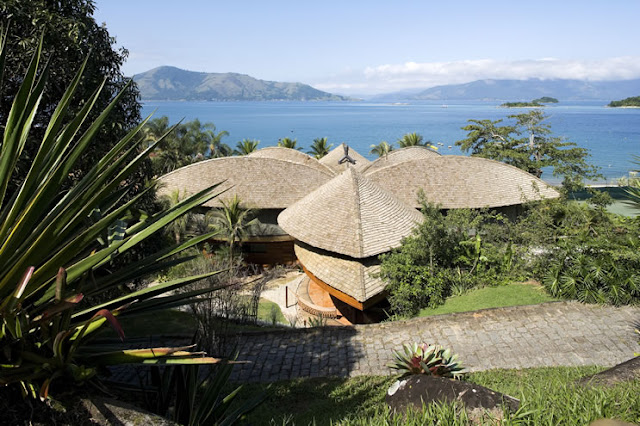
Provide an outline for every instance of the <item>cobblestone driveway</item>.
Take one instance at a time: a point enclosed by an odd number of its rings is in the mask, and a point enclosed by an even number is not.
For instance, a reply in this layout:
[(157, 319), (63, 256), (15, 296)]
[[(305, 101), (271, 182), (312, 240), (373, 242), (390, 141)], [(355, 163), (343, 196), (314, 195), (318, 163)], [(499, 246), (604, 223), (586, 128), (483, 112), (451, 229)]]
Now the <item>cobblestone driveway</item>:
[(521, 368), (547, 366), (568, 366), (591, 365), (611, 366), (632, 357), (634, 352), (639, 352), (638, 337), (633, 331), (634, 325), (640, 323), (640, 308), (585, 305), (573, 301), (538, 305), (503, 308), (371, 325), (293, 330), (248, 334), (239, 337), (238, 346), (241, 359), (251, 363), (236, 365), (233, 378), (239, 381), (273, 381), (301, 377), (383, 375), (392, 373), (386, 364), (390, 362), (392, 350), (400, 348), (403, 343), (419, 342), (436, 343), (451, 348), (470, 372), (498, 368)]

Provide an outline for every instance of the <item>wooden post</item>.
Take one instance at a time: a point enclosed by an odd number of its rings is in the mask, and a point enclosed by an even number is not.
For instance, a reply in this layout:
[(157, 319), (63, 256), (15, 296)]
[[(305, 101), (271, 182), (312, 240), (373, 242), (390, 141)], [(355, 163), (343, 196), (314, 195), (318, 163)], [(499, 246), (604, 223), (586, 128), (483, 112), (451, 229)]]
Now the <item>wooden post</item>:
[(288, 300), (288, 286), (285, 286), (285, 307), (287, 308), (289, 307)]

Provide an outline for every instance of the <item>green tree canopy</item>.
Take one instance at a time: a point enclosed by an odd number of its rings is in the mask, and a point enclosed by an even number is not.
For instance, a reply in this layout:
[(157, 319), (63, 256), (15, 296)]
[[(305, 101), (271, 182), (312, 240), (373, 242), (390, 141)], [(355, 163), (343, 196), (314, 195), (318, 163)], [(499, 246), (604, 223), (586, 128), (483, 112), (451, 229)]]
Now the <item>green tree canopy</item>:
[[(111, 100), (127, 83), (120, 69), (129, 54), (126, 50), (115, 48), (115, 39), (111, 37), (105, 27), (97, 24), (93, 17), (95, 6), (93, 0), (70, 0), (60, 1), (38, 0), (5, 0), (0, 3), (0, 26), (8, 30), (6, 45), (6, 64), (3, 80), (3, 92), (0, 98), (0, 123), (5, 124), (12, 102), (40, 39), (43, 34), (43, 56), (49, 63), (49, 74), (46, 87), (30, 134), (25, 147), (25, 154), (17, 164), (17, 171), (9, 189), (14, 190), (27, 173), (30, 158), (34, 155), (57, 103), (70, 83), (76, 71), (88, 56), (88, 60), (81, 84), (67, 113), (67, 121), (78, 113), (83, 105), (82, 100), (89, 99), (93, 93), (104, 81), (105, 85), (86, 123), (92, 122)], [(140, 108), (136, 86), (131, 85), (95, 137), (95, 142), (90, 152), (84, 154), (74, 166), (69, 184), (78, 181), (89, 169), (99, 159), (140, 120)], [(150, 163), (144, 165), (128, 181), (137, 183), (134, 188), (143, 189), (145, 180), (151, 176)]]
[(544, 122), (548, 117), (540, 110), (535, 110), (525, 113), (507, 116), (516, 122), (511, 125), (501, 125), (502, 120), (469, 120), (469, 124), (461, 129), (468, 131), (468, 138), (456, 142), (463, 152), (468, 152), (472, 155), (504, 162), (526, 171), (537, 177), (542, 177), (544, 167), (551, 167), (553, 176), (563, 177), (563, 184), (567, 190), (573, 190), (581, 187), (583, 178), (594, 179), (601, 177), (596, 167), (587, 163), (588, 151), (572, 142), (567, 142), (563, 138), (552, 136), (550, 126)]
[(373, 154), (377, 155), (379, 157), (385, 156), (386, 155), (393, 150), (393, 144), (390, 144), (384, 140), (377, 145), (371, 145), (370, 148), (371, 148), (370, 153)]
[(406, 134), (401, 138), (397, 141), (398, 145), (402, 148), (412, 146), (424, 146), (423, 140), (423, 136), (415, 132)]
[[(225, 131), (217, 132), (214, 123), (202, 123), (197, 119), (189, 122), (176, 125), (174, 130), (164, 138), (160, 148), (155, 151), (152, 158), (153, 168), (156, 175), (163, 175), (177, 168), (206, 159), (232, 155), (233, 151), (229, 146), (220, 140), (229, 133)], [(161, 138), (171, 127), (167, 116), (150, 120), (143, 129), (146, 143), (152, 143)]]
[(234, 152), (235, 155), (247, 155), (257, 150), (259, 144), (258, 140), (245, 139), (237, 143)]
[(315, 138), (311, 146), (311, 150), (306, 153), (318, 159), (321, 158), (328, 154), (333, 146), (333, 144), (328, 144), (328, 141), (326, 137), (321, 138)]
[(283, 147), (293, 149), (301, 150), (303, 148), (297, 146), (297, 139), (293, 139), (293, 140), (287, 137), (284, 138), (280, 139), (279, 138), (277, 145), (279, 147)]

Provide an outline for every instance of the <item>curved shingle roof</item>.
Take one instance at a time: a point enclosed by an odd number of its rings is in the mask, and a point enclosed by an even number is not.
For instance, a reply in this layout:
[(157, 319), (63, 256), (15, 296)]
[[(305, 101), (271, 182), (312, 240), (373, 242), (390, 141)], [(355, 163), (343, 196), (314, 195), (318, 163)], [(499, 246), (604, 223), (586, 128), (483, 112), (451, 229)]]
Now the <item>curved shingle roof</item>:
[(326, 251), (314, 248), (302, 243), (296, 243), (294, 248), (297, 258), (308, 271), (325, 283), (361, 302), (365, 302), (374, 296), (384, 291), (385, 285), (384, 281), (375, 276), (380, 270), (380, 263), (377, 257), (362, 259), (352, 259), (341, 257)]
[(423, 189), (428, 201), (438, 204), (443, 208), (476, 208), (508, 206), (545, 198), (558, 198), (559, 193), (543, 181), (520, 169), (497, 161), (476, 157), (454, 156), (438, 156), (399, 163), (373, 171), (367, 174), (368, 179), (390, 192), (409, 206), (419, 207), (417, 194), (419, 189)]
[(402, 238), (409, 235), (418, 222), (422, 220), (422, 215), (416, 210), (406, 205), (350, 167), (344, 172), (331, 180), (290, 206), (279, 215), (278, 223), (288, 234), (301, 241), (314, 247), (356, 258), (363, 258), (380, 254), (400, 245)]
[(331, 168), (321, 163), (315, 158), (298, 150), (282, 147), (267, 147), (253, 152), (249, 154), (250, 157), (261, 158), (268, 158), (289, 161), (308, 166), (322, 172), (327, 172), (332, 174), (336, 174)]
[(306, 165), (277, 159), (243, 156), (218, 158), (199, 162), (178, 169), (160, 178), (161, 187), (158, 192), (159, 195), (166, 195), (176, 190), (185, 191), (189, 194), (195, 193), (215, 183), (225, 181), (219, 188), (230, 190), (204, 204), (207, 207), (221, 207), (221, 201), (231, 198), (236, 194), (242, 200), (243, 204), (253, 208), (264, 209), (284, 209), (302, 198), (310, 192), (330, 180), (333, 176), (330, 171), (322, 171)]
[(366, 165), (361, 171), (366, 174), (368, 174), (385, 167), (404, 162), (424, 158), (438, 157), (442, 155), (431, 149), (421, 146), (411, 146), (394, 150)]
[[(319, 160), (320, 163), (325, 165), (331, 169), (336, 173), (341, 173), (348, 167), (348, 163), (339, 164), (339, 161), (343, 158), (345, 145), (343, 142)], [(349, 156), (357, 162), (353, 166), (357, 170), (361, 170), (370, 163), (370, 161), (354, 150), (350, 148), (349, 151)]]

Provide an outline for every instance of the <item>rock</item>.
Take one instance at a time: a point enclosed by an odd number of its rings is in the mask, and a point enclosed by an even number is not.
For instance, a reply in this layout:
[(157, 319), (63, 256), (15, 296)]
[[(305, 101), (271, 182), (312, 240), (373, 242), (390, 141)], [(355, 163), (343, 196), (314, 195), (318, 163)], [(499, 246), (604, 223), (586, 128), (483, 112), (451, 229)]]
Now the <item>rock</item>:
[(636, 357), (631, 359), (599, 373), (581, 378), (578, 383), (582, 385), (589, 385), (593, 384), (602, 385), (613, 385), (622, 382), (640, 379), (640, 357)]
[(106, 426), (111, 425), (135, 426), (139, 425), (162, 426), (178, 426), (176, 423), (157, 415), (148, 412), (142, 409), (124, 402), (109, 398), (95, 397), (82, 399), (82, 405), (89, 413), (94, 424), (102, 425)]
[(515, 412), (519, 407), (519, 400), (476, 384), (445, 378), (422, 375), (413, 375), (397, 380), (389, 389), (385, 398), (393, 413), (403, 413), (410, 407), (421, 410), (424, 404), (435, 402), (458, 402), (463, 403), (470, 419), (481, 418), (487, 411), (495, 418), (503, 418), (503, 406), (507, 407), (511, 412)]

